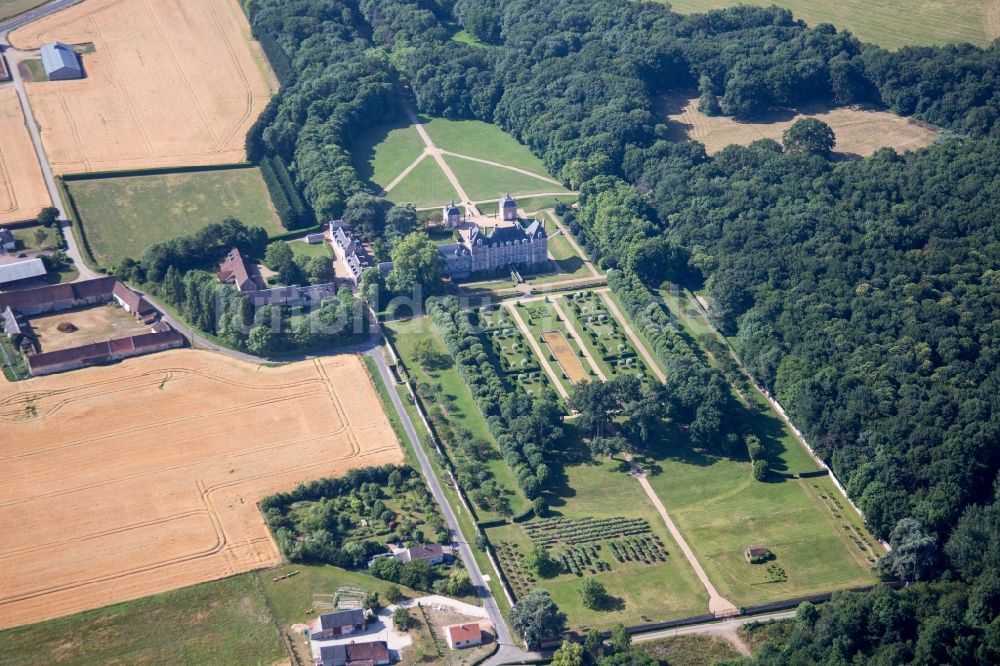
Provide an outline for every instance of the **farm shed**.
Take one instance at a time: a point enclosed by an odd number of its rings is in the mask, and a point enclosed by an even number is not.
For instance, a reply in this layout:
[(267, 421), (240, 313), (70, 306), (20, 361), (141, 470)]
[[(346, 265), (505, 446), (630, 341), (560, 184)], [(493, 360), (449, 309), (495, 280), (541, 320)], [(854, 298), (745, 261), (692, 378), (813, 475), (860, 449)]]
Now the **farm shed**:
[(79, 79), (83, 77), (83, 71), (79, 58), (70, 46), (60, 42), (52, 42), (42, 46), (41, 51), (42, 63), (47, 75), (50, 80), (66, 80)]
[(39, 277), (45, 275), (47, 271), (43, 262), (40, 258), (34, 258), (12, 263), (0, 265), (0, 285), (17, 281)]

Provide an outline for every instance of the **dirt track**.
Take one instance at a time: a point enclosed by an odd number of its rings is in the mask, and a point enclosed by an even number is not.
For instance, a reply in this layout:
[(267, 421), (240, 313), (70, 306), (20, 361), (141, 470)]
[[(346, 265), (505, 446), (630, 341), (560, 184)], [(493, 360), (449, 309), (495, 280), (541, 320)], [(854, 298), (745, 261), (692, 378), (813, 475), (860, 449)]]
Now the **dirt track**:
[(275, 564), (280, 557), (255, 504), (262, 497), (314, 478), (341, 473), (354, 467), (403, 461), (400, 447), (359, 358), (343, 355), (272, 368), (259, 367), (198, 350), (177, 350), (117, 364), (0, 386), (0, 477), (5, 480), (0, 492), (0, 628), (29, 623)]
[(931, 145), (938, 132), (890, 112), (849, 108), (826, 108), (820, 107), (804, 109), (798, 114), (783, 114), (773, 113), (757, 122), (740, 122), (724, 116), (709, 117), (697, 111), (697, 98), (690, 99), (683, 95), (670, 95), (664, 101), (668, 118), (676, 139), (689, 138), (703, 143), (708, 153), (712, 154), (731, 144), (747, 145), (758, 139), (769, 138), (781, 141), (783, 132), (799, 118), (814, 117), (826, 123), (834, 130), (836, 137), (834, 152), (865, 157), (884, 147), (891, 147), (900, 151), (917, 149)]
[(247, 131), (278, 86), (257, 44), (250, 39), (249, 26), (236, 0), (87, 0), (17, 30), (10, 35), (11, 44), (20, 49), (33, 49), (53, 39), (73, 44), (93, 43), (95, 49), (81, 58), (87, 75), (83, 80), (28, 84), (28, 92), (52, 169), (57, 174), (132, 168), (233, 163), (245, 159), (244, 140)]
[(42, 207), (52, 205), (49, 197), (27, 129), (16, 91), (11, 85), (0, 88), (0, 224), (34, 218)]

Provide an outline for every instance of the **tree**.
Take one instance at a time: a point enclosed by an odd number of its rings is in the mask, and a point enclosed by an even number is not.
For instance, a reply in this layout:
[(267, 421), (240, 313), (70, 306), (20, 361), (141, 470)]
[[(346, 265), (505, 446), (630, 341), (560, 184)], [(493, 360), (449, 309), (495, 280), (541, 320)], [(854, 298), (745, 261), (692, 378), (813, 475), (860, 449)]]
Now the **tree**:
[(450, 362), (450, 357), (437, 349), (431, 340), (427, 338), (423, 338), (416, 343), (413, 351), (414, 357), (421, 366), (426, 370), (430, 371), (447, 367)]
[(267, 356), (273, 351), (275, 342), (274, 335), (268, 326), (256, 326), (249, 330), (247, 341), (247, 348), (250, 353), (259, 356)]
[[(400, 588), (396, 584), (392, 584), (387, 586), (384, 593), (387, 601), (391, 604), (395, 604), (405, 598)], [(386, 560), (390, 558), (382, 558)]]
[(585, 607), (592, 610), (599, 610), (605, 607), (609, 600), (609, 596), (603, 584), (593, 578), (587, 578), (579, 584), (577, 590), (581, 597)]
[(385, 234), (393, 243), (397, 239), (401, 238), (417, 230), (418, 226), (418, 221), (415, 207), (411, 204), (404, 204), (394, 206), (388, 210), (385, 216)]
[(595, 663), (603, 655), (604, 641), (602, 633), (597, 629), (590, 629), (585, 636), (583, 647), (586, 654), (590, 662)]
[(350, 225), (352, 232), (360, 238), (367, 240), (373, 240), (382, 235), (384, 229), (386, 210), (386, 202), (368, 193), (360, 192), (349, 197), (346, 201), (342, 218)]
[(892, 576), (907, 582), (926, 580), (936, 571), (938, 557), (938, 550), (935, 540), (925, 532), (919, 521), (910, 518), (900, 520), (890, 534), (890, 542), (891, 550), (880, 559), (877, 566), (880, 573)]
[(378, 611), (382, 607), (380, 601), (378, 591), (370, 591), (366, 593), (363, 605), (364, 609), (371, 609), (374, 611)]
[(768, 462), (764, 459), (758, 459), (753, 461), (753, 475), (756, 480), (763, 481), (767, 478), (769, 471), (769, 467)]
[(400, 606), (395, 609), (392, 614), (392, 621), (395, 629), (399, 631), (407, 631), (412, 626), (414, 622), (409, 610), (405, 607)]
[(826, 156), (830, 154), (836, 142), (835, 133), (827, 124), (815, 118), (803, 118), (796, 121), (784, 132), (782, 140), (785, 150), (791, 152), (808, 153)]
[(309, 277), (310, 284), (325, 284), (333, 281), (334, 275), (333, 263), (328, 257), (313, 257), (308, 260), (305, 267), (305, 271)]
[(548, 578), (557, 574), (559, 570), (560, 566), (556, 560), (552, 558), (547, 549), (537, 543), (528, 554), (524, 558), (525, 565), (537, 575), (543, 578)]
[(40, 246), (45, 242), (48, 236), (45, 230), (40, 228), (35, 230), (33, 236), (34, 236), (35, 244)]
[(698, 110), (708, 116), (716, 116), (722, 114), (722, 109), (718, 98), (714, 91), (714, 87), (711, 78), (706, 75), (702, 75), (699, 79), (698, 89), (699, 93)]
[(44, 227), (52, 227), (58, 219), (59, 213), (58, 209), (54, 207), (43, 207), (36, 217), (37, 222)]
[(419, 284), (423, 295), (431, 295), (441, 290), (442, 262), (436, 246), (424, 232), (415, 232), (406, 236), (395, 245), (391, 254), (393, 266), (386, 278), (387, 289), (398, 294), (414, 294)]
[(631, 648), (631, 637), (623, 623), (619, 622), (612, 627), (609, 643), (615, 653), (625, 653)]
[(547, 591), (536, 588), (519, 599), (512, 607), (509, 613), (509, 619), (512, 627), (517, 634), (531, 646), (535, 646), (546, 640), (558, 637), (566, 628), (566, 616), (559, 609)]
[(583, 662), (584, 650), (582, 645), (573, 641), (568, 640), (564, 640), (561, 646), (553, 655), (551, 666), (581, 666)]

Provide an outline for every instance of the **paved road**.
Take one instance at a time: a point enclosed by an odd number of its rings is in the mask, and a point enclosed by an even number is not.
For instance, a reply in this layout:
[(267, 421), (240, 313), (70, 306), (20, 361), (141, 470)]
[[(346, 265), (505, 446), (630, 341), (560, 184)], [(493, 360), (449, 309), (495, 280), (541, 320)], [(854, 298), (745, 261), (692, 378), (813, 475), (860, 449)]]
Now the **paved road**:
[(0, 44), (7, 44), (7, 34), (20, 27), (26, 24), (81, 1), (82, 0), (54, 0), (54, 1), (9, 19), (0, 23)]
[(484, 603), (484, 607), (495, 628), (500, 647), (496, 655), (486, 663), (490, 664), (511, 663), (533, 656), (514, 642), (508, 630), (503, 617), (474, 557), (470, 545), (461, 538), (462, 533), (456, 517), (444, 493), (436, 474), (427, 457), (415, 428), (395, 388), (395, 383), (390, 373), (380, 350), (376, 348), (365, 353), (375, 361), (379, 374), (415, 452), (419, 465), (435, 499), (441, 508), (449, 528), (456, 537), (459, 555), (468, 572), (473, 583), (479, 591)]

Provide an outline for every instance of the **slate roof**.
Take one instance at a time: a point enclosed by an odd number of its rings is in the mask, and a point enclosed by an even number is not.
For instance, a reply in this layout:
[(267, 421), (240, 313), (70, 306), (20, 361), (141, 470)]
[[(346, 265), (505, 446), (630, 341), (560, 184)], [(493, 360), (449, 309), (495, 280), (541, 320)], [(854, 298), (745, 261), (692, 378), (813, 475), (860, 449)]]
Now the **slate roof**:
[(76, 74), (82, 75), (82, 69), (79, 59), (77, 55), (70, 46), (61, 42), (53, 42), (41, 46), (41, 57), (44, 68), (48, 74), (66, 69)]
[(319, 620), (319, 627), (322, 629), (328, 629), (351, 625), (352, 626), (365, 624), (365, 611), (358, 609), (344, 610), (320, 615)]
[(540, 222), (535, 220), (526, 229), (519, 222), (512, 225), (495, 227), (490, 235), (485, 235), (478, 227), (472, 230), (470, 237), (470, 242), (476, 244), (481, 240), (483, 245), (494, 247), (510, 244), (518, 244), (531, 238), (545, 238), (547, 234)]
[(7, 264), (0, 265), (0, 284), (42, 276), (46, 274), (47, 272), (43, 262), (40, 258), (33, 258)]

